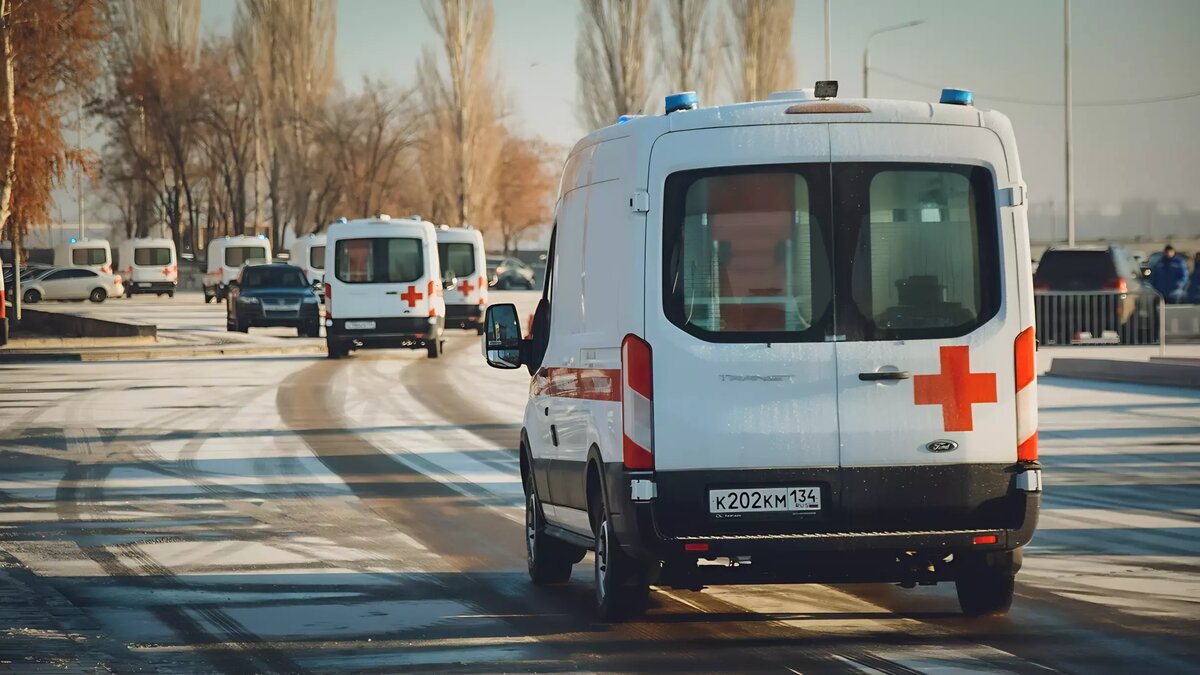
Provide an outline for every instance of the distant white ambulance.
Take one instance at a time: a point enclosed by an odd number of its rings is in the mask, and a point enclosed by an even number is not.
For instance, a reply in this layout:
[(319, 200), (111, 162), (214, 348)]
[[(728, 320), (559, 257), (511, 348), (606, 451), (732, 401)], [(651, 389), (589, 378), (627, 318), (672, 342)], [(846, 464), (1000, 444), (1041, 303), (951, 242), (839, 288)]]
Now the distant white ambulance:
[(131, 297), (136, 294), (150, 294), (174, 296), (178, 281), (178, 261), (174, 241), (166, 238), (132, 238), (121, 243), (118, 248), (118, 262), (124, 283), (126, 297)]
[(332, 358), (342, 358), (352, 350), (378, 347), (425, 348), (430, 359), (440, 355), (446, 313), (435, 229), (432, 224), (418, 219), (393, 219), (386, 215), (378, 217), (335, 223), (326, 232), (325, 321), (328, 355)]
[(110, 243), (105, 239), (72, 238), (65, 242), (60, 244), (55, 248), (54, 263), (56, 267), (72, 267), (85, 268), (103, 274), (113, 274), (113, 258)]
[(226, 298), (230, 284), (236, 281), (243, 266), (250, 264), (262, 264), (271, 262), (271, 246), (266, 237), (261, 235), (253, 236), (240, 235), (222, 237), (211, 241), (207, 248), (206, 271), (202, 280), (205, 302), (222, 301)]
[(774, 94), (766, 101), (696, 110), (694, 94), (668, 97), (665, 116), (639, 117), (592, 133), (574, 146), (562, 176), (544, 289), (529, 340), (523, 340), (515, 306), (494, 304), (487, 312), (484, 348), (491, 366), (526, 367), (534, 374), (519, 443), (526, 498), (529, 573), (536, 583), (563, 582), (586, 549), (594, 550), (598, 613), (607, 620), (642, 611), (650, 583), (686, 588), (738, 582), (895, 582), (907, 587), (953, 580), (963, 612), (974, 615), (1008, 611), (1023, 547), (1033, 538), (1040, 502), (1031, 266), (1023, 182), (1012, 126), (1003, 114), (973, 107), (969, 91), (946, 90), (940, 102), (839, 99), (803, 91)]
[(322, 283), (325, 275), (326, 241), (326, 234), (311, 233), (304, 236), (296, 238), (289, 247), (289, 263), (303, 269), (306, 277), (310, 284), (316, 285)]
[(482, 314), (488, 300), (488, 291), (486, 257), (482, 234), (477, 230), (469, 227), (453, 228), (443, 225), (437, 229), (438, 251), (445, 290), (446, 318), (447, 326), (483, 332)]

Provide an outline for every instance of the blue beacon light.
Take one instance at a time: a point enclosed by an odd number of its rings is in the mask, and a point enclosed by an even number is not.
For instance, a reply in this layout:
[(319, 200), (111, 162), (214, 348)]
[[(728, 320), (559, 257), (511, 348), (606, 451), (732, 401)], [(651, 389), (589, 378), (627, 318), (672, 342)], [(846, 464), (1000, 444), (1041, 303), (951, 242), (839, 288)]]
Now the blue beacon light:
[(668, 95), (665, 100), (665, 110), (666, 114), (684, 110), (692, 110), (697, 108), (699, 103), (697, 93), (692, 91)]
[(973, 105), (973, 93), (969, 90), (950, 88), (943, 88), (939, 103), (946, 104), (968, 106)]

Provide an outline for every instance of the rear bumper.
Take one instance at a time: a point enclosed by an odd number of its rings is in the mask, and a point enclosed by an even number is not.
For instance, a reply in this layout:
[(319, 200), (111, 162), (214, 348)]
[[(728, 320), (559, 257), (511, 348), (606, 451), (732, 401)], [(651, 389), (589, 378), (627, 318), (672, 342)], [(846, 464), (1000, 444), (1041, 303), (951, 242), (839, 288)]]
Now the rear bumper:
[(483, 306), (476, 304), (472, 305), (466, 304), (447, 304), (446, 309), (446, 326), (458, 328), (474, 328), (482, 321), (483, 311)]
[(127, 294), (162, 292), (174, 291), (177, 287), (177, 282), (171, 281), (153, 281), (149, 282), (141, 281), (129, 281), (124, 284)]
[[(366, 347), (377, 347), (382, 348), (419, 346), (426, 341), (440, 338), (445, 325), (445, 319), (437, 317), (435, 323), (430, 323), (430, 317), (400, 317), (396, 318), (342, 319), (325, 319), (327, 337), (331, 340), (352, 341)], [(346, 321), (372, 321), (375, 325), (373, 329), (346, 329)]]
[[(951, 554), (1004, 552), (1019, 549), (1031, 540), (1037, 523), (1042, 493), (1019, 489), (1030, 481), (1017, 475), (1038, 465), (973, 465), (770, 470), (654, 472), (627, 472), (618, 464), (607, 467), (605, 480), (615, 533), (624, 551), (638, 559), (663, 561), (668, 568), (679, 562), (694, 564), (700, 558), (752, 556), (757, 573), (796, 580), (833, 581), (901, 581), (912, 572), (898, 561), (918, 551), (923, 560)], [(709, 515), (708, 489), (730, 487), (767, 487), (775, 485), (820, 486), (823, 510), (817, 514), (783, 514), (717, 520)], [(646, 501), (631, 498), (632, 479), (654, 480), (657, 496)]]

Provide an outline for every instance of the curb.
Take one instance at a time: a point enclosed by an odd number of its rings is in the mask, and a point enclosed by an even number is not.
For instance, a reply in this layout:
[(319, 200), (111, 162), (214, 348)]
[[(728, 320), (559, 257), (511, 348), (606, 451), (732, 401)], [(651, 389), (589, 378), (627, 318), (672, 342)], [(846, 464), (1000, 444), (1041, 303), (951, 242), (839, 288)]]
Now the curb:
[(7, 352), (0, 349), (0, 364), (124, 361), (144, 360), (199, 358), (222, 356), (238, 357), (245, 356), (302, 355), (326, 354), (325, 345), (304, 345), (299, 346), (275, 347), (271, 346), (255, 347), (230, 346), (226, 347), (173, 348), (151, 349), (134, 349), (115, 351), (89, 351), (83, 350), (51, 352), (47, 351), (25, 352)]
[(1185, 363), (1177, 361), (1134, 361), (1110, 359), (1054, 358), (1046, 375), (1083, 379), (1108, 381), (1135, 384), (1195, 388), (1200, 389), (1200, 364)]

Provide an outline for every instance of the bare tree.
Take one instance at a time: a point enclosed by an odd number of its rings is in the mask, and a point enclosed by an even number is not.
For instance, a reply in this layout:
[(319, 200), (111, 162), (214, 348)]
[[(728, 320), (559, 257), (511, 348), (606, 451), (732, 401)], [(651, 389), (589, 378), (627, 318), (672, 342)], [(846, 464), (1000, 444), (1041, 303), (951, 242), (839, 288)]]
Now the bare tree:
[(422, 173), (431, 195), (432, 218), (456, 226), (470, 224), (482, 229), (490, 225), (496, 200), (492, 187), (500, 155), (498, 127), (502, 109), (490, 63), (494, 18), (491, 2), (487, 0), (422, 0), (425, 12), (438, 38), (445, 61), (445, 72), (439, 69), (437, 54), (427, 47), (418, 64), (418, 85), (428, 122), (422, 143), (421, 162)]
[(727, 69), (735, 101), (761, 100), (772, 92), (793, 87), (795, 78), (795, 62), (791, 50), (793, 17), (795, 6), (794, 0), (741, 0), (731, 4), (731, 21), (728, 33), (728, 54)]
[(235, 33), (245, 52), (242, 58), (253, 64), (259, 79), (253, 89), (258, 116), (255, 125), (260, 131), (255, 145), (266, 176), (271, 206), (272, 234), (276, 247), (282, 244), (284, 226), (290, 222), (299, 235), (309, 222), (313, 191), (303, 175), (308, 164), (315, 160), (309, 119), (324, 106), (335, 81), (336, 0), (243, 0), (235, 19)]
[(672, 91), (678, 92), (695, 90), (708, 97), (715, 97), (721, 62), (715, 55), (720, 52), (717, 37), (712, 27), (714, 17), (718, 17), (719, 7), (706, 0), (665, 0), (665, 28), (658, 31), (658, 55), (662, 70)]
[(592, 129), (610, 125), (622, 114), (640, 113), (646, 108), (649, 98), (649, 83), (647, 48), (647, 33), (652, 27), (650, 0), (583, 0), (577, 44), (576, 66), (583, 103), (579, 110), (581, 121), (587, 128)]

